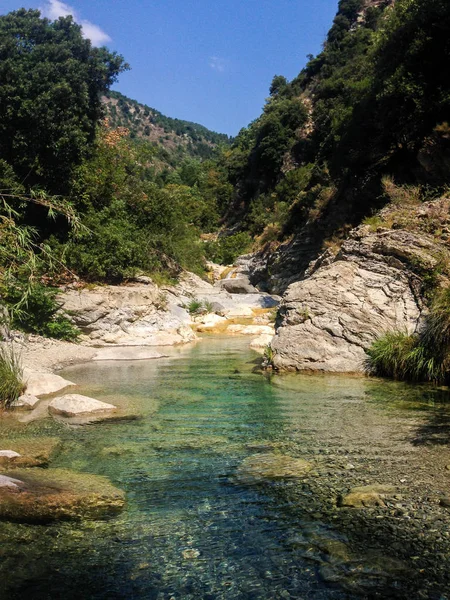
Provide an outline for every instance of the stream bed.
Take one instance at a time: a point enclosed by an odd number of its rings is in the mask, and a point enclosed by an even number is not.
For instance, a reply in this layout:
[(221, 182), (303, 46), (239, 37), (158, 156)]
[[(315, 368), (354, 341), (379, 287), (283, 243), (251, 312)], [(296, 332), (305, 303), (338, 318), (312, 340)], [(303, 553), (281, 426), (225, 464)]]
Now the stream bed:
[[(0, 600), (82, 599), (229, 600), (400, 598), (450, 599), (450, 408), (449, 391), (358, 377), (262, 374), (257, 369), (260, 357), (249, 349), (247, 338), (207, 338), (192, 347), (165, 349), (169, 357), (152, 361), (90, 363), (67, 368), (61, 375), (79, 384), (77, 392), (110, 402), (140, 416), (138, 420), (73, 427), (50, 418), (14, 428), (14, 435), (59, 436), (63, 448), (51, 466), (106, 476), (127, 494), (127, 507), (120, 515), (108, 520), (30, 525), (0, 522)], [(300, 479), (278, 478), (242, 483), (235, 472), (246, 458), (262, 453), (302, 458), (310, 462), (313, 468)], [(340, 507), (340, 499), (353, 487), (376, 483), (395, 486), (398, 492), (381, 507), (362, 508)]]

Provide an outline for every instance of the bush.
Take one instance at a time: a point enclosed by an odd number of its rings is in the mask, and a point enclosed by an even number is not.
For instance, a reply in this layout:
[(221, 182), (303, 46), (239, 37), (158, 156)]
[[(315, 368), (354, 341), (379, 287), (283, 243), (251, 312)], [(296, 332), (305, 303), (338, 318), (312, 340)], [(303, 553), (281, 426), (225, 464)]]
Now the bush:
[(25, 390), (25, 385), (23, 381), (23, 371), (21, 365), (20, 358), (16, 353), (12, 345), (1, 344), (0, 349), (0, 408), (7, 408), (19, 398)]
[(248, 251), (251, 246), (252, 242), (250, 235), (246, 232), (242, 232), (237, 234), (219, 239), (219, 240), (211, 242), (206, 242), (205, 249), (206, 257), (213, 262), (225, 265), (233, 264), (236, 258), (247, 251)]
[(47, 287), (41, 284), (35, 284), (29, 287), (18, 285), (7, 290), (5, 297), (6, 304), (11, 306), (12, 326), (26, 332), (69, 341), (75, 341), (81, 333), (64, 314), (57, 313), (61, 307), (56, 298), (59, 290)]
[(410, 354), (415, 348), (417, 344), (417, 337), (403, 332), (395, 331), (384, 334), (376, 340), (367, 351), (368, 356), (367, 367), (368, 371), (375, 375), (391, 377), (395, 379), (410, 379), (410, 362), (409, 358)]
[(410, 335), (400, 332), (393, 332), (387, 333), (374, 342), (367, 352), (368, 356), (367, 367), (368, 371), (376, 375), (392, 377), (396, 379), (416, 381), (428, 381), (438, 383), (448, 382), (450, 374), (450, 287), (439, 292), (432, 303), (423, 328), (419, 335)]

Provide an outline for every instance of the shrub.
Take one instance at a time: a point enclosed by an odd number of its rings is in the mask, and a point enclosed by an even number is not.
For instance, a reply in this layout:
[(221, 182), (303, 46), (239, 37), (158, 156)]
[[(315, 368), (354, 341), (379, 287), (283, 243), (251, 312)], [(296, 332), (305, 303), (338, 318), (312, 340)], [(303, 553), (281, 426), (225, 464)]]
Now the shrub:
[(6, 291), (5, 298), (6, 304), (11, 307), (12, 325), (26, 332), (69, 341), (75, 341), (81, 333), (64, 314), (57, 313), (61, 307), (56, 298), (59, 290), (47, 287), (41, 284), (35, 284), (30, 287), (18, 285)]
[(196, 299), (192, 299), (187, 306), (185, 306), (186, 310), (192, 315), (201, 313), (202, 306), (202, 302)]
[(448, 382), (450, 370), (450, 287), (439, 292), (432, 303), (423, 328), (419, 335), (410, 335), (400, 332), (393, 332), (387, 333), (374, 342), (367, 352), (368, 356), (367, 367), (368, 371), (376, 375), (392, 377), (398, 379), (417, 381), (429, 381), (437, 383)]
[(23, 381), (23, 370), (21, 364), (20, 358), (17, 354), (12, 345), (1, 344), (0, 347), (0, 408), (8, 408), (12, 403), (16, 401), (25, 390), (25, 385)]
[(208, 259), (214, 262), (225, 265), (232, 264), (238, 256), (248, 251), (251, 246), (252, 242), (250, 235), (246, 232), (242, 232), (236, 234), (218, 239), (220, 240), (205, 243), (205, 252)]
[(371, 373), (375, 375), (391, 377), (395, 379), (410, 379), (410, 354), (415, 348), (417, 344), (417, 337), (403, 332), (396, 331), (389, 332), (378, 338), (367, 351), (368, 357), (367, 366), (367, 370)]

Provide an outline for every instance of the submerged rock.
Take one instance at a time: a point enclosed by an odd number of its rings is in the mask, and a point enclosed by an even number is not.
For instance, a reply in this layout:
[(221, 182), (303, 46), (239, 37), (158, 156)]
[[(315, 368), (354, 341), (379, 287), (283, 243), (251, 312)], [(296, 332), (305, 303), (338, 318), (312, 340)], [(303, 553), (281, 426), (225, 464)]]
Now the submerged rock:
[(89, 397), (77, 394), (68, 394), (54, 399), (49, 405), (48, 409), (51, 414), (60, 415), (64, 417), (73, 417), (103, 413), (111, 413), (117, 410), (115, 406)]
[(28, 437), (8, 439), (0, 438), (0, 446), (9, 450), (0, 452), (0, 472), (11, 468), (34, 467), (46, 467), (59, 450), (61, 446), (61, 442), (58, 438), (50, 437), (34, 438)]
[(104, 477), (88, 474), (76, 473), (61, 469), (35, 470), (21, 469), (8, 472), (8, 475), (0, 475), (0, 518), (13, 521), (33, 523), (88, 518), (92, 519), (101, 518), (118, 512), (124, 507), (125, 501), (124, 493), (115, 487)]
[(238, 468), (236, 474), (236, 481), (240, 483), (249, 484), (261, 483), (261, 482), (280, 479), (291, 479), (302, 478), (312, 469), (313, 465), (304, 459), (296, 458), (287, 455), (271, 453), (253, 455), (245, 459)]
[(342, 507), (362, 508), (385, 507), (386, 505), (384, 500), (395, 495), (397, 491), (395, 487), (388, 485), (373, 484), (371, 485), (363, 486), (352, 488), (348, 494), (338, 499), (338, 505)]

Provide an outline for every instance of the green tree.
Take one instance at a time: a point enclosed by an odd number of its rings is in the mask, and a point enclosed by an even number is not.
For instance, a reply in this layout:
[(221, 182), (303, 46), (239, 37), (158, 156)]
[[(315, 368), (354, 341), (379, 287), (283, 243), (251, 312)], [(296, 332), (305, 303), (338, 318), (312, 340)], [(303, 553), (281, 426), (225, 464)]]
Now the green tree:
[(22, 9), (0, 17), (0, 157), (13, 167), (18, 178), (29, 186), (40, 185), (52, 193), (65, 193), (74, 166), (82, 162), (95, 138), (95, 128), (102, 114), (101, 94), (105, 93), (121, 71), (127, 68), (122, 57), (103, 48), (93, 48), (89, 40), (82, 38), (81, 27), (70, 17), (65, 17), (53, 22), (40, 18), (39, 11)]

